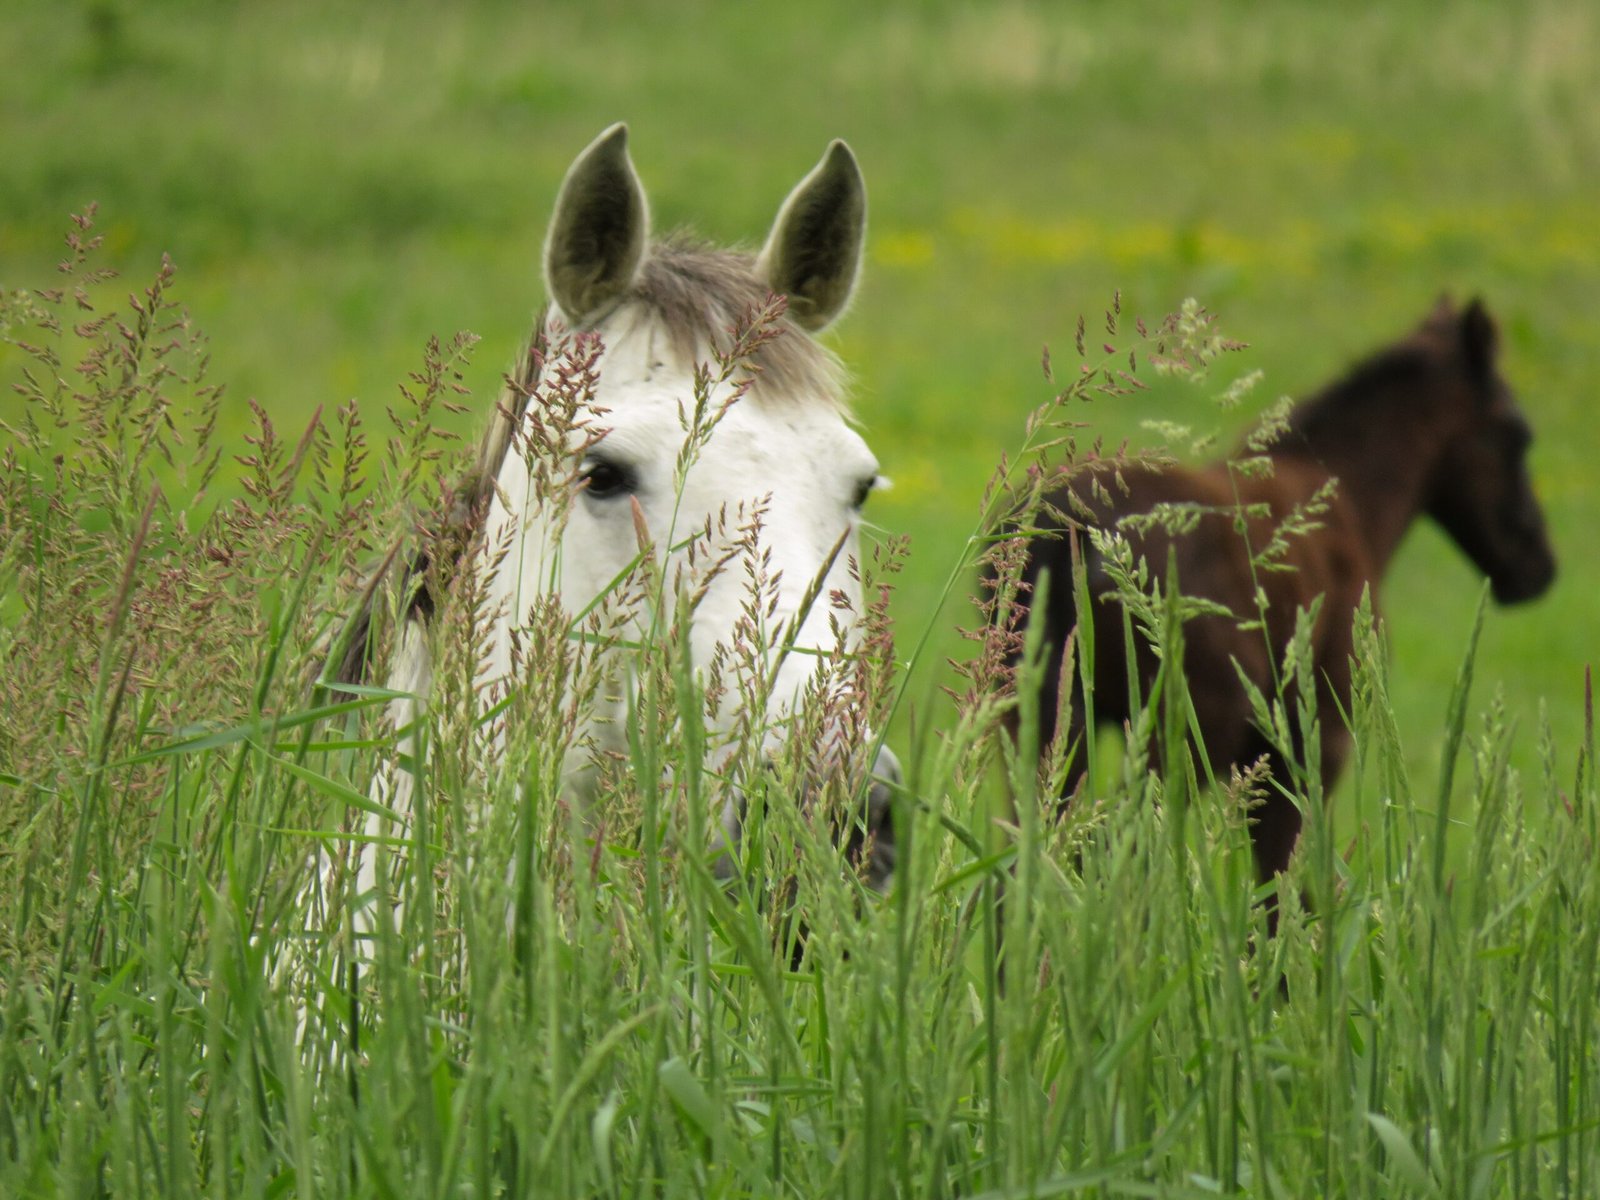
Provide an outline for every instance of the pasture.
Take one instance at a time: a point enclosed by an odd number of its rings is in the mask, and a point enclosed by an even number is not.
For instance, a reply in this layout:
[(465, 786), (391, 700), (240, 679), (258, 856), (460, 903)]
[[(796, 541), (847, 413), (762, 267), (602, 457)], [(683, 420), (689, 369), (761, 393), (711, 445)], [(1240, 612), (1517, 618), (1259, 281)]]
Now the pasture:
[[(190, 498), (206, 471), (154, 424), (49, 433), (8, 474), (0, 564), (5, 742), (0, 748), (0, 1193), (23, 1195), (1588, 1195), (1600, 1165), (1596, 824), (1583, 673), (1596, 652), (1592, 392), (1600, 365), (1593, 299), (1600, 291), (1600, 15), (1582, 3), (1393, 5), (1366, 14), (1285, 6), (789, 5), (140, 6), (13, 4), (0, 45), (0, 288), (52, 287), (67, 216), (98, 200), (95, 310), (116, 311), (173, 255), (172, 294), (207, 335), (220, 467), (190, 511), (144, 510), (151, 485)], [(435, 794), (497, 798), (521, 826), (472, 850), (448, 805), (409, 872), (430, 897), (375, 945), (381, 971), (354, 1012), (297, 896), (309, 830), (333, 830), (384, 750), (375, 695), (312, 693), (316, 644), (362, 565), (465, 458), (540, 303), (539, 246), (562, 170), (602, 127), (627, 119), (656, 224), (754, 246), (785, 192), (834, 136), (850, 140), (870, 194), (866, 263), (852, 310), (823, 337), (851, 370), (853, 411), (893, 487), (871, 497), (867, 541), (908, 538), (878, 655), (881, 719), (908, 772), (899, 876), (885, 898), (857, 889), (808, 823), (773, 811), (765, 844), (732, 890), (712, 881), (692, 784), (676, 809), (636, 782), (681, 759), (681, 663), (661, 659), (606, 844), (591, 844), (556, 796), (441, 753)], [(1039, 823), (1024, 774), (1016, 824), (996, 827), (993, 737), (947, 659), (966, 661), (984, 487), (1053, 395), (1078, 441), (1213, 454), (1279, 394), (1304, 395), (1420, 321), (1441, 291), (1483, 296), (1502, 323), (1503, 367), (1536, 432), (1530, 463), (1561, 568), (1551, 593), (1528, 608), (1483, 610), (1478, 576), (1433, 527), (1411, 533), (1383, 589), (1388, 649), (1362, 643), (1352, 714), (1359, 746), (1325, 821), (1311, 820), (1280, 937), (1265, 943), (1239, 804), (1145, 774), (1114, 740), (1100, 804), (1059, 828)], [(1246, 347), (1120, 396), (1071, 385), (1139, 349), (1133, 319), (1157, 323), (1194, 296)], [(278, 962), (300, 943), (331, 997), (325, 1059), (303, 1057)], [(370, 440), (365, 485), (346, 489), (342, 409), (354, 398)], [(20, 425), (26, 350), (0, 344), (0, 421)], [(316, 410), (332, 432), (291, 491), (275, 490)], [(806, 959), (790, 970), (786, 895), (812, 930)], [(93, 395), (130, 395), (114, 355), (87, 376)], [(116, 327), (62, 336), (69, 366)], [(34, 339), (13, 297), (6, 336)], [(508, 863), (534, 882), (508, 896)]]

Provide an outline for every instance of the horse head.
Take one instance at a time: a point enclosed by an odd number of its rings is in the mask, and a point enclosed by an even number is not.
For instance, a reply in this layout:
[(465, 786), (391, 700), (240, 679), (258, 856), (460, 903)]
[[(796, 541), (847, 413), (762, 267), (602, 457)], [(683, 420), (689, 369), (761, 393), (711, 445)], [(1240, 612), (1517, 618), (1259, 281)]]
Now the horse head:
[(1543, 511), (1531, 484), (1526, 461), (1533, 434), (1498, 366), (1499, 334), (1494, 320), (1480, 299), (1474, 299), (1460, 311), (1443, 299), (1424, 324), (1422, 334), (1437, 346), (1445, 371), (1443, 377), (1455, 419), (1447, 424), (1448, 433), (1433, 476), (1428, 512), (1487, 576), (1497, 602), (1514, 603), (1537, 598), (1551, 585), (1557, 567), (1547, 533)]
[[(865, 190), (855, 158), (838, 140), (784, 201), (759, 255), (714, 249), (680, 237), (651, 242), (648, 200), (628, 154), (626, 126), (616, 124), (578, 155), (561, 186), (545, 246), (547, 368), (558, 356), (584, 364), (583, 410), (564, 434), (572, 471), (554, 474), (565, 493), (553, 498), (512, 427), (494, 484), (483, 544), (494, 552), (485, 590), (514, 632), (539, 597), (553, 592), (569, 614), (604, 603), (643, 552), (661, 580), (653, 613), (632, 615), (640, 640), (672, 623), (686, 623), (689, 658), (702, 681), (753, 662), (766, 679), (731, 694), (760, 696), (766, 710), (753, 720), (733, 702), (717, 705), (706, 730), (713, 754), (741, 729), (757, 729), (770, 751), (783, 746), (801, 699), (830, 655), (853, 648), (862, 593), (856, 567), (861, 508), (879, 481), (878, 461), (847, 418), (838, 361), (813, 338), (847, 306), (857, 275), (865, 228)], [(627, 681), (600, 694), (564, 766), (564, 788), (582, 802), (594, 786), (596, 755), (627, 750)], [(887, 836), (887, 780), (899, 778), (892, 753), (874, 755), (868, 823)], [(488, 677), (511, 677), (511, 636), (490, 637)], [(735, 837), (741, 801), (733, 794), (723, 815), (727, 832)], [(540, 420), (536, 390), (519, 422)], [(817, 760), (837, 764), (842, 756), (819, 750)], [(734, 331), (760, 313), (754, 330)]]

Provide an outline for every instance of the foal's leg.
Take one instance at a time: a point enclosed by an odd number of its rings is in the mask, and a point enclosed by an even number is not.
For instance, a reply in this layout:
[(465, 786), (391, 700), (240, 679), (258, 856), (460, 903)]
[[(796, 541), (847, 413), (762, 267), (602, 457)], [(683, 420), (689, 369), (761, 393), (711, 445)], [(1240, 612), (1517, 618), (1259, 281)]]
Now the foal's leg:
[(1303, 824), (1302, 812), (1293, 799), (1279, 790), (1277, 782), (1283, 779), (1281, 763), (1274, 754), (1273, 769), (1274, 784), (1269, 786), (1267, 797), (1252, 811), (1251, 838), (1259, 882), (1264, 883), (1286, 870)]
[(1231, 768), (1245, 769), (1266, 758), (1270, 772), (1263, 800), (1249, 812), (1252, 847), (1259, 882), (1265, 883), (1286, 869), (1301, 828), (1301, 813), (1292, 799), (1281, 790), (1293, 784), (1288, 763), (1255, 727), (1252, 706), (1237, 673), (1243, 670), (1264, 692), (1271, 687), (1270, 664), (1259, 644), (1221, 626), (1211, 625), (1211, 636), (1201, 636), (1203, 621), (1195, 621), (1186, 647), (1185, 666), (1191, 698), (1206, 755), (1217, 782), (1225, 783)]
[[(1298, 804), (1284, 790), (1293, 787), (1293, 770), (1278, 752), (1269, 748), (1263, 738), (1259, 750), (1268, 754), (1275, 786), (1270, 787), (1265, 801), (1255, 809), (1251, 834), (1259, 881), (1264, 883), (1285, 872), (1303, 827), (1303, 814)], [(1320, 754), (1320, 772), (1324, 803), (1343, 767), (1353, 740), (1341, 714), (1349, 705), (1348, 656), (1343, 654), (1335, 656), (1337, 664), (1321, 672), (1318, 691), (1318, 730)], [(1269, 926), (1275, 933), (1277, 921), (1276, 896), (1270, 900)]]
[[(1236, 738), (1232, 747), (1207, 745), (1217, 777), (1221, 781), (1231, 766), (1243, 770), (1265, 758), (1269, 773), (1260, 800), (1248, 813), (1252, 853), (1259, 885), (1271, 882), (1287, 869), (1303, 823), (1301, 810), (1287, 790), (1292, 787), (1293, 774), (1288, 763), (1259, 732), (1249, 727), (1249, 717), (1241, 711), (1232, 727)], [(1264, 899), (1269, 935), (1275, 935), (1278, 922), (1278, 896), (1275, 892)], [(1249, 733), (1239, 736), (1237, 730), (1248, 729)]]

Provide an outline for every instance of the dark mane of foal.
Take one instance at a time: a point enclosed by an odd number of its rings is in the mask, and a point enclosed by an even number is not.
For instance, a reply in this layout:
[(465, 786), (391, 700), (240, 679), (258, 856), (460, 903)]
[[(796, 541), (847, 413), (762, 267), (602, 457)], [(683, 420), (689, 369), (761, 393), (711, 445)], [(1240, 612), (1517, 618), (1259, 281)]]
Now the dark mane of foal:
[(1320, 445), (1328, 438), (1342, 438), (1361, 427), (1352, 425), (1352, 409), (1391, 403), (1396, 391), (1411, 395), (1421, 394), (1419, 386), (1439, 367), (1439, 351), (1417, 337), (1388, 348), (1356, 364), (1344, 376), (1293, 406), (1287, 417), (1287, 431), (1270, 447), (1273, 455), (1295, 454)]
[[(651, 247), (621, 308), (637, 309), (635, 320), (654, 321), (683, 365), (691, 367), (731, 348), (734, 328), (763, 308), (773, 293), (758, 273), (754, 256), (741, 251), (718, 249), (680, 231)], [(539, 383), (539, 371), (549, 340), (549, 306), (539, 309), (528, 347), (520, 354), (513, 373), (508, 374), (470, 474), (459, 489), (437, 540), (451, 569), (461, 560), (482, 525), (515, 428), (520, 423)], [(821, 401), (842, 407), (842, 370), (835, 356), (784, 317), (778, 323), (779, 336), (761, 339), (745, 362), (752, 380), (747, 396), (753, 402)], [(336, 683), (369, 683), (373, 653), (371, 619), (383, 582), (399, 559), (398, 548), (371, 577), (339, 642), (343, 648), (330, 678)], [(424, 549), (404, 561), (405, 617), (427, 621), (436, 609), (431, 554)]]

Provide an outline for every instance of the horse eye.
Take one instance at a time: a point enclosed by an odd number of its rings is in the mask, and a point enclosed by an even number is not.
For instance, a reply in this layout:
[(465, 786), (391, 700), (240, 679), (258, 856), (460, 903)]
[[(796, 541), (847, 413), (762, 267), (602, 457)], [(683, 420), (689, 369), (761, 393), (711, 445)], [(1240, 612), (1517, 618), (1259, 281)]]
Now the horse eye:
[(601, 500), (615, 497), (635, 490), (635, 482), (630, 472), (617, 464), (604, 460), (593, 460), (581, 471), (579, 483), (583, 491), (592, 498)]
[(860, 481), (852, 500), (852, 507), (858, 511), (862, 509), (871, 493), (880, 485), (881, 477), (875, 474)]

